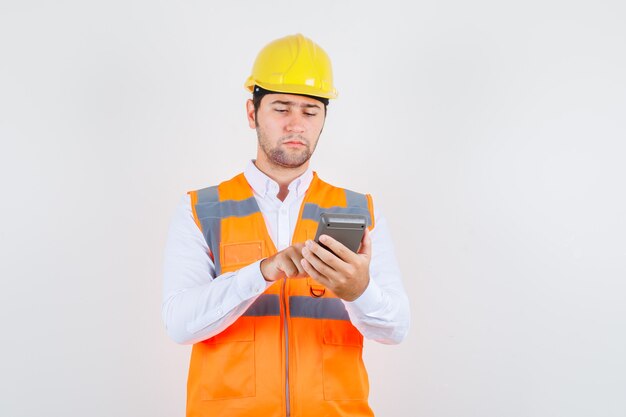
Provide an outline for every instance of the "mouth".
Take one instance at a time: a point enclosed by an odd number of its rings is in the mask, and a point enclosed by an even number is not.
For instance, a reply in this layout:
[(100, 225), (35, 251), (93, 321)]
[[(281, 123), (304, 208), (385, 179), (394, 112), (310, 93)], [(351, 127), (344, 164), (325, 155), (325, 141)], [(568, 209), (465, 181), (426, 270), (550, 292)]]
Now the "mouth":
[(305, 146), (305, 143), (301, 141), (295, 140), (291, 140), (283, 142), (284, 145), (291, 146)]

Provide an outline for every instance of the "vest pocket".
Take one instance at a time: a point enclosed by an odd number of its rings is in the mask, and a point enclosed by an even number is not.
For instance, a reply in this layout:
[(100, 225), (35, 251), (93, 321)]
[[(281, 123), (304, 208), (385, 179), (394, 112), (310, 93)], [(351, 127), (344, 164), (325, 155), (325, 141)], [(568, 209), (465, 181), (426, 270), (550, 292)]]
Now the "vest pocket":
[(202, 387), (204, 400), (215, 400), (251, 397), (256, 395), (255, 368), (254, 323), (252, 318), (242, 317), (223, 332), (204, 342), (205, 347), (202, 370)]
[(335, 320), (324, 320), (323, 327), (323, 361), (322, 365), (324, 400), (366, 400), (369, 392), (368, 376), (362, 359), (363, 337), (360, 333), (349, 321)]
[(221, 243), (220, 252), (221, 259), (220, 260), (223, 270), (228, 269), (228, 271), (232, 271), (248, 265), (262, 258), (265, 252), (264, 247), (264, 242), (260, 241), (252, 241), (248, 242), (226, 243)]

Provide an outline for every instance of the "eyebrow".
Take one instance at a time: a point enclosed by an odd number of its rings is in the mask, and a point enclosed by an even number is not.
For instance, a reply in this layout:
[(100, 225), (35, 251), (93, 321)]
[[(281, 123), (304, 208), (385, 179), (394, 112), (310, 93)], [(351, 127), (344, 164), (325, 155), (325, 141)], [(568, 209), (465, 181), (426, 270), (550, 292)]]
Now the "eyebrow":
[[(277, 104), (290, 106), (294, 106), (296, 103), (292, 101), (274, 100), (276, 101), (271, 102), (271, 105)], [(299, 106), (299, 107), (304, 108), (316, 108), (321, 109), (320, 105), (309, 103), (304, 103)]]

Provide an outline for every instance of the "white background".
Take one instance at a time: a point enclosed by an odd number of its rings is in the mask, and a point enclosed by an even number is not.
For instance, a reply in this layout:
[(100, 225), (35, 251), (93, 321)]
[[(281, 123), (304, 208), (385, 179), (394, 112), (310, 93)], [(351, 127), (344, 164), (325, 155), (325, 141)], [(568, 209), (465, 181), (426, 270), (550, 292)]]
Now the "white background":
[(166, 338), (160, 315), (162, 254), (170, 217), (184, 191), (217, 183), (239, 172), (256, 152), (256, 134), (246, 126), (243, 85), (258, 50), (272, 39), (300, 32), (320, 43), (332, 58), (340, 97), (330, 105), (326, 127), (312, 163), (324, 180), (371, 194), (389, 219), (412, 308), (412, 331), (400, 346), (366, 345), (371, 384), (371, 403), (378, 416), (476, 417), (622, 417), (626, 415), (626, 167), (626, 15), (623, 1), (491, 1), (433, 0), (417, 2), (291, 1), (5, 1), (0, 1), (0, 259), (0, 416), (183, 416), (189, 349)]

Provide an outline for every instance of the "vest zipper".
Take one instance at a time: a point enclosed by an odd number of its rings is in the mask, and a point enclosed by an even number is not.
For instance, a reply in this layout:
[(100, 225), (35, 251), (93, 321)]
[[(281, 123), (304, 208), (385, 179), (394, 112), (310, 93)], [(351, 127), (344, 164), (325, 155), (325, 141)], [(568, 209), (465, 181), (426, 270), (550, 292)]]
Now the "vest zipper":
[(282, 289), (284, 312), (285, 312), (284, 319), (285, 343), (285, 374), (286, 378), (285, 383), (286, 407), (286, 417), (290, 417), (290, 401), (289, 378), (289, 341), (288, 324), (288, 320), (286, 294), (286, 288), (287, 278), (284, 278)]

